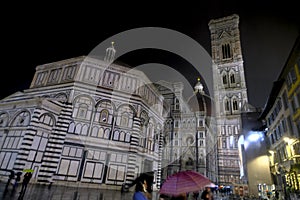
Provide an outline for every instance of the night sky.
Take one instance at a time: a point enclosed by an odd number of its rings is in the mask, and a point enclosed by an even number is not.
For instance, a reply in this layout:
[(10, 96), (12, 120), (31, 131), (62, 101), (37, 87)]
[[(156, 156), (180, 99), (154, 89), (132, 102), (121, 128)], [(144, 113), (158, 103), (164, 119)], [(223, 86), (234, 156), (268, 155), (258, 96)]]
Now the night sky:
[[(9, 12), (1, 14), (1, 29), (2, 67), (0, 83), (1, 94), (0, 99), (19, 91), (28, 88), (35, 71), (35, 67), (39, 65), (88, 54), (102, 41), (115, 34), (131, 29), (141, 27), (163, 27), (178, 31), (189, 36), (198, 42), (210, 53), (210, 35), (208, 25), (209, 20), (226, 16), (234, 13), (240, 15), (240, 30), (245, 72), (248, 90), (249, 103), (258, 107), (264, 107), (273, 83), (277, 78), (289, 55), (300, 29), (300, 11), (295, 2), (283, 1), (287, 4), (274, 4), (274, 1), (253, 1), (249, 3), (242, 1), (210, 1), (210, 3), (188, 4), (189, 3), (155, 4), (145, 0), (135, 4), (111, 2), (102, 2), (96, 5), (85, 2), (60, 5), (61, 4), (43, 4), (31, 6), (27, 4), (10, 5), (4, 8)], [(158, 50), (138, 50), (119, 57), (118, 61), (134, 66), (147, 63), (157, 62), (172, 66), (176, 69), (181, 69), (189, 79), (194, 79), (195, 74), (191, 72), (187, 62), (173, 54)]]

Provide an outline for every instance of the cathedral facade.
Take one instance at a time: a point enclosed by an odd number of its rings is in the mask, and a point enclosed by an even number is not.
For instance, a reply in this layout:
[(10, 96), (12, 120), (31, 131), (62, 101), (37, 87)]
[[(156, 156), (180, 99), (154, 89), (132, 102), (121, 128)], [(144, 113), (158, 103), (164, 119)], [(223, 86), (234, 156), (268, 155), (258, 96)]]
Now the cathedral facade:
[[(209, 116), (207, 116), (207, 108), (204, 101), (201, 100), (200, 94), (194, 93), (189, 99), (185, 99), (182, 94), (183, 90), (183, 84), (179, 82), (175, 83), (170, 83), (162, 81), (157, 83), (157, 88), (164, 97), (164, 109), (163, 116), (165, 120), (163, 132), (162, 151), (162, 179), (179, 171), (192, 170), (199, 172), (202, 174), (207, 175), (206, 169), (207, 165), (206, 158), (207, 146), (206, 144), (211, 135), (210, 129), (207, 125), (207, 120)], [(200, 102), (199, 100), (200, 95)]]

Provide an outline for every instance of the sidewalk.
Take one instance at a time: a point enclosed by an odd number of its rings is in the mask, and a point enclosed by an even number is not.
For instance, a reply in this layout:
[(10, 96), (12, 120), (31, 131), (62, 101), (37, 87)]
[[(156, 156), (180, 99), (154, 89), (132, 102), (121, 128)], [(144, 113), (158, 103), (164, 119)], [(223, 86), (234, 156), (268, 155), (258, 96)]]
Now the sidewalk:
[[(122, 193), (116, 190), (104, 190), (88, 188), (79, 188), (60, 186), (53, 185), (49, 190), (48, 186), (42, 185), (33, 184), (29, 184), (25, 194), (23, 200), (131, 200), (133, 194), (132, 192), (126, 193)], [(12, 193), (12, 185), (10, 185), (6, 194), (4, 194), (5, 187), (5, 183), (0, 182), (0, 199), (5, 200), (17, 200), (19, 196), (19, 192), (21, 189), (21, 185), (18, 186), (16, 192)]]
[[(132, 200), (133, 192), (123, 193), (119, 190), (109, 190), (89, 188), (82, 188), (62, 186), (56, 185), (52, 185), (50, 190), (47, 185), (33, 184), (29, 184), (25, 194), (23, 200)], [(0, 200), (18, 200), (20, 189), (21, 191), (21, 183), (17, 189), (14, 193), (11, 192), (12, 188), (12, 185), (10, 185), (6, 194), (4, 194), (5, 184), (4, 182), (0, 182)], [(213, 200), (228, 200), (228, 197), (222, 197), (217, 194)], [(153, 200), (158, 200), (158, 192), (152, 192)]]

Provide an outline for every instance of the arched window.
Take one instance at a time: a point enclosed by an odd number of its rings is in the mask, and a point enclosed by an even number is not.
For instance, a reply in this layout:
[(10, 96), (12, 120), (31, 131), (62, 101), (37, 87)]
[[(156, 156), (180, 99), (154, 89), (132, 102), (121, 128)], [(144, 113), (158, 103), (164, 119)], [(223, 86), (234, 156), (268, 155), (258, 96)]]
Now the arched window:
[(78, 118), (85, 118), (87, 114), (88, 106), (85, 104), (80, 104), (79, 109), (77, 115)]
[(148, 125), (148, 132), (147, 137), (152, 139), (154, 136), (154, 123), (152, 119), (151, 119)]
[(222, 58), (225, 59), (226, 57), (225, 49), (225, 45), (222, 45)]
[(122, 131), (120, 134), (119, 140), (124, 142), (125, 140), (125, 132)]
[(105, 129), (104, 133), (104, 137), (105, 139), (109, 139), (110, 133), (110, 129)]
[(230, 76), (230, 83), (233, 84), (235, 83), (235, 75), (232, 73)]
[(223, 59), (227, 59), (232, 57), (231, 52), (230, 44), (223, 44), (222, 47), (222, 57)]
[(81, 135), (87, 135), (88, 133), (88, 126), (87, 125), (83, 125), (81, 133)]
[(227, 79), (227, 75), (225, 74), (224, 73), (222, 77), (223, 83), (224, 85), (228, 84)]
[(72, 124), (71, 122), (68, 129), (68, 133), (74, 133), (75, 131), (75, 125), (72, 121)]
[(232, 57), (231, 53), (231, 49), (229, 44), (226, 44), (227, 55), (229, 59), (230, 58)]
[(118, 115), (116, 123), (117, 125), (130, 128), (132, 127), (133, 121), (134, 112), (132, 107), (128, 105), (123, 105), (119, 107), (117, 113), (118, 111)]
[(91, 136), (93, 137), (97, 137), (98, 132), (99, 130), (97, 126), (96, 126), (92, 128)]
[(39, 118), (40, 123), (47, 125), (50, 127), (52, 127), (54, 124), (54, 120), (52, 116), (48, 114), (43, 114), (40, 118), (40, 120)]
[(130, 142), (130, 133), (126, 133), (125, 142)]
[(20, 127), (22, 126), (24, 127), (29, 125), (30, 121), (30, 113), (27, 111), (23, 111), (19, 113), (12, 121), (12, 126), (16, 126)]
[(127, 113), (125, 113), (121, 116), (121, 120), (120, 125), (126, 127), (128, 127), (129, 122), (129, 118)]
[(114, 140), (118, 141), (119, 139), (119, 131), (115, 131), (114, 133), (113, 140)]
[(82, 125), (81, 124), (77, 124), (75, 127), (75, 134), (80, 134), (81, 133)]
[(234, 99), (233, 102), (233, 110), (238, 110), (238, 103), (236, 99)]
[(96, 137), (103, 138), (104, 138), (104, 129), (102, 128), (100, 128), (98, 132), (98, 136)]
[(180, 108), (179, 100), (176, 98), (175, 99), (175, 110), (179, 110)]
[(224, 103), (225, 111), (230, 111), (230, 108), (228, 99), (226, 99)]
[(95, 115), (95, 122), (105, 123), (107, 124), (111, 124), (112, 122), (113, 115), (114, 109), (114, 107), (110, 101), (106, 100), (103, 100), (97, 105)]
[(108, 121), (109, 114), (108, 110), (104, 109), (100, 112), (100, 116), (99, 121), (104, 123), (108, 123), (109, 119)]
[(141, 132), (139, 144), (142, 147), (146, 147), (146, 141), (147, 143), (146, 136), (147, 138), (148, 129), (149, 117), (146, 111), (142, 111), (140, 116), (141, 120)]
[(94, 106), (94, 102), (92, 98), (88, 96), (78, 96), (80, 97), (76, 97), (76, 98), (74, 101), (73, 117), (76, 118), (76, 117), (81, 119), (90, 120), (92, 112), (93, 112)]

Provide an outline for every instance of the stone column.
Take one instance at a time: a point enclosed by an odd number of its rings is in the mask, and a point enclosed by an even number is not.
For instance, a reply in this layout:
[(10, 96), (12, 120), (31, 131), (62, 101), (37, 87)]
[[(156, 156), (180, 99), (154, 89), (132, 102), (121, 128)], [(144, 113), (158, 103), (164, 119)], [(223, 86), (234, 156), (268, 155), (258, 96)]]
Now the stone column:
[(44, 154), (43, 160), (38, 176), (38, 182), (44, 182), (48, 183), (49, 182), (51, 183), (54, 175), (57, 170), (60, 160), (63, 147), (66, 135), (67, 135), (68, 127), (69, 124), (72, 119), (72, 105), (69, 103), (62, 104), (60, 106), (64, 107), (63, 108), (58, 119), (54, 128), (53, 128), (48, 140), (48, 141)]
[(133, 119), (133, 130), (131, 135), (129, 152), (128, 153), (128, 163), (126, 177), (126, 182), (125, 180), (126, 187), (131, 186), (136, 177), (136, 171), (135, 171), (137, 164), (137, 156), (139, 144), (139, 138), (140, 134), (141, 122), (140, 118), (135, 116)]
[(156, 181), (157, 189), (160, 189), (161, 180), (162, 168), (162, 161), (163, 145), (163, 134), (161, 130), (159, 134), (159, 139), (158, 154), (158, 161), (157, 172), (157, 176)]

